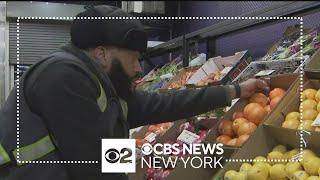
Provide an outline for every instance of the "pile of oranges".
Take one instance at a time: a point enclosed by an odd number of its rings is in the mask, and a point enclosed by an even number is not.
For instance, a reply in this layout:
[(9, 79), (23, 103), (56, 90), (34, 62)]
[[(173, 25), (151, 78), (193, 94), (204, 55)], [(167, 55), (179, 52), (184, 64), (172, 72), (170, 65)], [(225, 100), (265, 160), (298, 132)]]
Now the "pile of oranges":
[(286, 92), (284, 89), (279, 88), (275, 88), (269, 93), (269, 97), (268, 97), (262, 93), (257, 93), (252, 96), (249, 100), (249, 104), (246, 105), (242, 112), (234, 112), (232, 120), (224, 120), (220, 123), (218, 128), (219, 136), (216, 141), (223, 144), (233, 146), (241, 146), (257, 128), (265, 118), (276, 106), (282, 99)]

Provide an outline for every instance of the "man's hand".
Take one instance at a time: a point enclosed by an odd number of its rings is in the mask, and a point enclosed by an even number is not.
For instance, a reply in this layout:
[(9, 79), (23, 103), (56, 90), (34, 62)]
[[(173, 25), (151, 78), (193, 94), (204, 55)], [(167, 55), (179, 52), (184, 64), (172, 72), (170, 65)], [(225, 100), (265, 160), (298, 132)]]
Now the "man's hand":
[(263, 80), (257, 79), (250, 79), (246, 81), (239, 84), (240, 85), (241, 93), (240, 98), (247, 98), (251, 97), (254, 93), (259, 92), (261, 92), (265, 94), (269, 93), (270, 89), (270, 88), (267, 82)]

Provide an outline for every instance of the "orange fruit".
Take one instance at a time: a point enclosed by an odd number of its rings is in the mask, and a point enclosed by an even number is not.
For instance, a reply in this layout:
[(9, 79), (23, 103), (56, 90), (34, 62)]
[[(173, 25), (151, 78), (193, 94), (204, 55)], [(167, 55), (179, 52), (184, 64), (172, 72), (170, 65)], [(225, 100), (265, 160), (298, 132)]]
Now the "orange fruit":
[(256, 103), (250, 103), (245, 107), (244, 112), (245, 117), (251, 122), (256, 123), (254, 124), (259, 125), (264, 119), (268, 113), (260, 104)]
[(234, 112), (233, 115), (233, 119), (242, 118), (244, 118), (244, 113), (242, 112)]
[(266, 96), (262, 93), (257, 93), (253, 95), (249, 100), (250, 103), (256, 103), (260, 104), (263, 108), (264, 107), (269, 103), (268, 97)]
[(271, 100), (276, 97), (285, 95), (286, 91), (284, 89), (280, 88), (274, 88), (271, 92), (270, 90), (269, 97)]
[(230, 139), (232, 140), (228, 141), (226, 145), (232, 146), (236, 146), (237, 140), (237, 138), (233, 138), (235, 139)]
[(239, 136), (246, 134), (249, 135), (251, 134), (256, 130), (257, 126), (255, 124), (251, 122), (246, 122), (248, 123), (243, 123), (239, 126), (238, 131), (239, 132), (237, 132)]
[(276, 96), (278, 97), (274, 97), (271, 101), (270, 104), (270, 108), (273, 109), (274, 109), (277, 104), (281, 101), (282, 97), (283, 96)]
[(248, 120), (244, 118), (238, 118), (234, 120), (232, 125), (234, 133), (235, 132), (237, 132), (239, 127), (240, 127), (241, 124), (244, 123), (248, 122)]
[(239, 136), (236, 143), (237, 146), (242, 146), (244, 142), (245, 143), (247, 141), (250, 135), (246, 134)]
[(224, 135), (219, 135), (221, 136), (217, 137), (216, 141), (217, 143), (228, 144), (226, 143), (232, 139), (230, 136)]
[(270, 105), (265, 106), (264, 108), (267, 112), (268, 113), (272, 112), (271, 111), (271, 109)]

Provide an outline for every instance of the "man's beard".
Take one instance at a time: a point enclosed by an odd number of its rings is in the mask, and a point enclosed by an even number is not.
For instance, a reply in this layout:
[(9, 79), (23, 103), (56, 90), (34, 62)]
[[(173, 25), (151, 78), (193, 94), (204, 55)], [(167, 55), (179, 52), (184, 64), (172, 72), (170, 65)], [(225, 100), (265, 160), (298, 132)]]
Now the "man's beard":
[(129, 77), (125, 71), (123, 67), (118, 59), (114, 59), (111, 66), (110, 71), (108, 74), (111, 81), (119, 97), (125, 100), (129, 100), (133, 95), (135, 90), (135, 88), (132, 88), (132, 81)]

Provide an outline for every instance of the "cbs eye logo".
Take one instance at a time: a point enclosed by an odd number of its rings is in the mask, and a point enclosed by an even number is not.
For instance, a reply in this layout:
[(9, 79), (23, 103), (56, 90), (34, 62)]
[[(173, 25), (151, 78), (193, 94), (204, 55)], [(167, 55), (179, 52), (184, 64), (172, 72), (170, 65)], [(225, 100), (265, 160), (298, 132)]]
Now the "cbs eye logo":
[(119, 151), (117, 149), (111, 148), (105, 152), (105, 160), (110, 163), (117, 163), (119, 160), (119, 163), (132, 163), (132, 161), (133, 160), (129, 159), (132, 155), (132, 153), (131, 149), (127, 148), (122, 148), (119, 153)]

